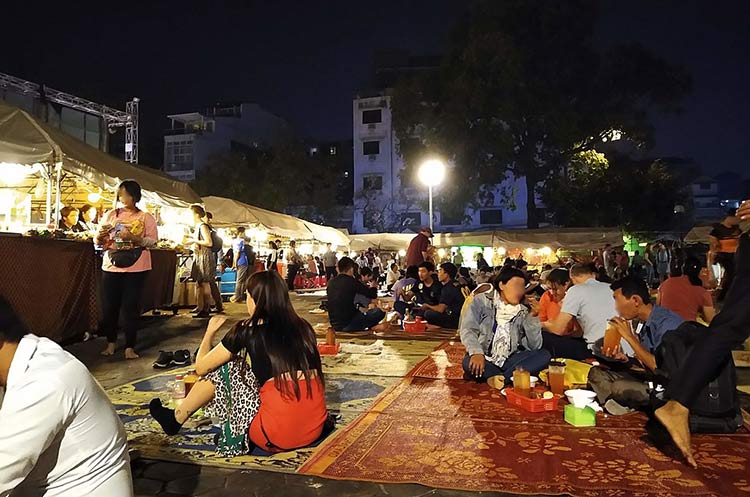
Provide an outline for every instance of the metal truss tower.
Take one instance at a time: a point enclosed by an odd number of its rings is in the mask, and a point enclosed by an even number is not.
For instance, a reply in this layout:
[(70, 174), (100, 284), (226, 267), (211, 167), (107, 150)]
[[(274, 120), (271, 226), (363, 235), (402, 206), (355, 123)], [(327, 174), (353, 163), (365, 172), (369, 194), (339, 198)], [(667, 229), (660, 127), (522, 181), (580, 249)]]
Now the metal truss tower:
[(21, 94), (30, 95), (41, 100), (55, 103), (100, 117), (105, 121), (106, 129), (111, 132), (120, 127), (125, 127), (125, 160), (132, 163), (138, 163), (138, 121), (139, 99), (135, 98), (126, 103), (126, 111), (117, 110), (55, 89), (6, 74), (0, 72), (0, 89), (8, 89)]

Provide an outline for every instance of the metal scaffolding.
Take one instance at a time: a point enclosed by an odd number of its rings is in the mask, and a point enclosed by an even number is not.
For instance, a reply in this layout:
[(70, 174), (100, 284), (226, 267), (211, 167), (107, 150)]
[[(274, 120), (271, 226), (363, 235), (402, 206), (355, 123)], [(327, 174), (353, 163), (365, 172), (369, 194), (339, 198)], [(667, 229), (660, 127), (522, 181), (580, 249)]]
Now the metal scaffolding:
[(132, 163), (138, 163), (138, 121), (139, 99), (134, 97), (131, 101), (126, 103), (126, 111), (114, 109), (55, 89), (6, 74), (0, 72), (0, 89), (7, 89), (25, 95), (30, 95), (41, 100), (55, 103), (90, 114), (100, 117), (104, 120), (105, 128), (112, 133), (116, 128), (125, 127), (125, 160)]

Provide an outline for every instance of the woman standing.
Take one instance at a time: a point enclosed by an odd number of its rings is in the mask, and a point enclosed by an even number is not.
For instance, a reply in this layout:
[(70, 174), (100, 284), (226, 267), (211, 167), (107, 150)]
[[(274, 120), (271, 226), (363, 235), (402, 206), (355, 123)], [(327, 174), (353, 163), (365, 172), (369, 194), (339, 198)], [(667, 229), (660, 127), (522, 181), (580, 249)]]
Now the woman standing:
[(269, 245), (270, 251), (267, 258), (267, 270), (271, 271), (278, 272), (278, 268), (279, 252), (277, 244), (273, 241), (269, 241)]
[(193, 238), (187, 238), (186, 243), (193, 243), (193, 252), (194, 260), (191, 275), (192, 279), (197, 283), (197, 308), (193, 311), (197, 313), (196, 317), (201, 318), (209, 318), (210, 303), (212, 299), (211, 286), (211, 282), (215, 277), (215, 263), (213, 260), (214, 254), (212, 250), (213, 243), (209, 226), (203, 220), (206, 215), (205, 211), (201, 205), (192, 205), (191, 208), (194, 216), (195, 230)]
[(249, 453), (253, 444), (269, 452), (279, 452), (307, 446), (320, 437), (327, 417), (322, 367), (314, 332), (310, 324), (299, 316), (292, 307), (284, 280), (276, 272), (262, 271), (252, 275), (248, 281), (247, 306), (250, 318), (234, 325), (217, 346), (212, 347), (214, 335), (226, 320), (222, 317), (214, 317), (210, 322), (197, 354), (196, 372), (202, 376), (176, 411), (163, 407), (159, 398), (151, 401), (150, 412), (168, 435), (176, 434), (191, 414), (204, 406), (221, 420), (222, 427), (216, 451), (226, 458)]
[(154, 246), (158, 240), (157, 225), (152, 215), (136, 207), (141, 198), (141, 187), (136, 181), (126, 180), (119, 185), (116, 202), (121, 206), (104, 214), (101, 226), (95, 239), (96, 244), (104, 248), (102, 283), (102, 306), (103, 312), (101, 330), (106, 336), (108, 343), (101, 355), (110, 356), (114, 354), (117, 337), (118, 320), (121, 316), (126, 340), (125, 359), (134, 359), (139, 357), (135, 351), (137, 326), (141, 312), (140, 297), (147, 274), (151, 269), (151, 255), (148, 248)]

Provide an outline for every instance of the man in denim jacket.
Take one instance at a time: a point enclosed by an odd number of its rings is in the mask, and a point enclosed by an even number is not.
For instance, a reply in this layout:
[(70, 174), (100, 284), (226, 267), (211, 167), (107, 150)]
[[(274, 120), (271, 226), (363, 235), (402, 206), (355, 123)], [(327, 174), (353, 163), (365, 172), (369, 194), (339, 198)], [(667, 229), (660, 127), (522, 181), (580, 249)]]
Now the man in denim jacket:
[(532, 374), (536, 374), (547, 367), (551, 357), (549, 353), (541, 348), (543, 342), (540, 322), (537, 316), (538, 310), (538, 301), (528, 300), (530, 308), (523, 304), (525, 293), (525, 276), (520, 270), (513, 268), (506, 268), (499, 274), (491, 291), (475, 296), (462, 313), (460, 325), (460, 337), (468, 352), (463, 361), (465, 377), (486, 381), (490, 376), (503, 375), (508, 382), (512, 379), (513, 371), (518, 368), (523, 368)]

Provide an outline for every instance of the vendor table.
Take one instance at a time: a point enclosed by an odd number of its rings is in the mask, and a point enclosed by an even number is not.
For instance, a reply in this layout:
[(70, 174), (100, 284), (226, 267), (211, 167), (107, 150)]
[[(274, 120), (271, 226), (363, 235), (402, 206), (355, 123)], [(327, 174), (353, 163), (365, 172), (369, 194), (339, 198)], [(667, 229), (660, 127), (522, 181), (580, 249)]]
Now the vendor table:
[(95, 254), (93, 244), (74, 241), (13, 236), (0, 236), (0, 294), (6, 298), (21, 316), (32, 333), (59, 341), (68, 340), (98, 328), (98, 265), (100, 260)]
[[(61, 342), (70, 341), (88, 332), (97, 331), (100, 317), (99, 294), (101, 274), (101, 258), (96, 254), (92, 243), (78, 241), (2, 235), (0, 239), (0, 294), (7, 299), (20, 315), (32, 333)], [(173, 294), (176, 271), (176, 253), (171, 250), (151, 249), (152, 266), (143, 289), (141, 301), (142, 312), (173, 306)]]

